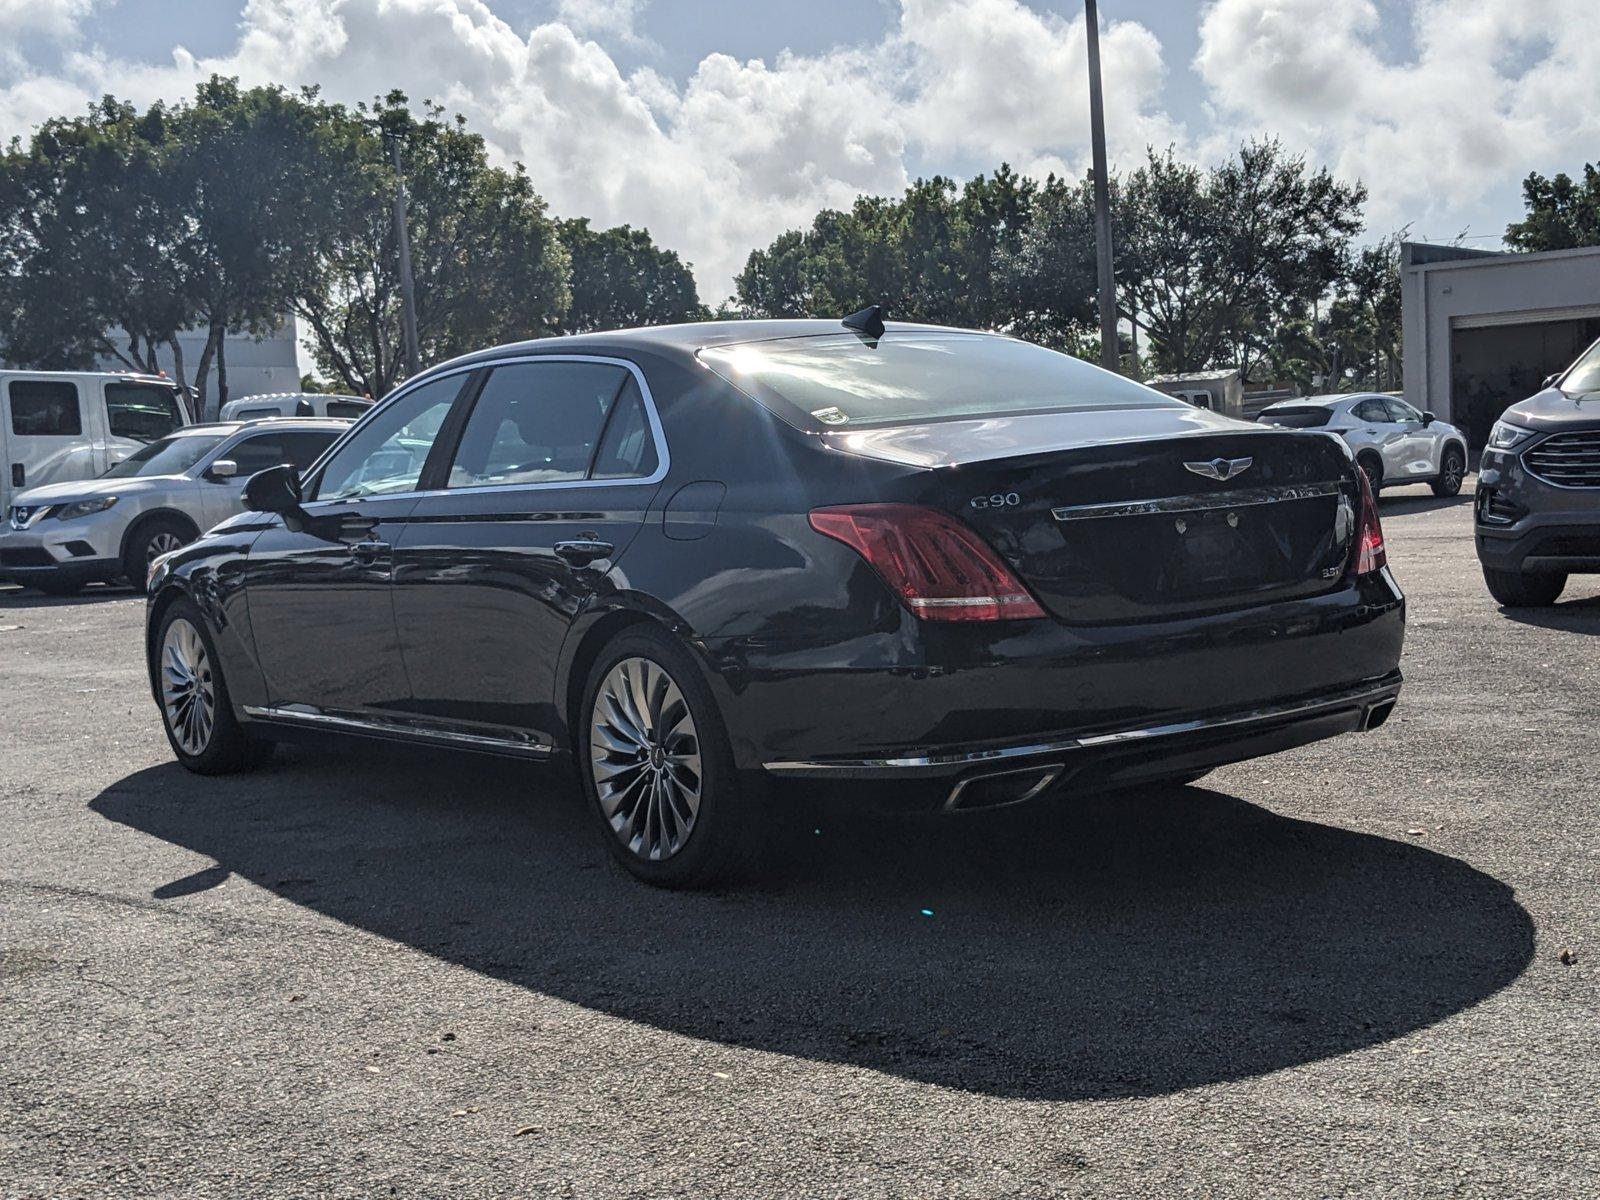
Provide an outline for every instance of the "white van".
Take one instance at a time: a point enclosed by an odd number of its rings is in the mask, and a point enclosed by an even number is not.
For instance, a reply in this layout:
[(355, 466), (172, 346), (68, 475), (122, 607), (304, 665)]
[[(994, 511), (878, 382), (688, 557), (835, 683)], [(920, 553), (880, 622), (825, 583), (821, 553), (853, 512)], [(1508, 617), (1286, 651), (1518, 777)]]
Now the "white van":
[(9, 509), (12, 495), (38, 485), (96, 477), (153, 440), (193, 421), (180, 390), (167, 378), (136, 374), (2, 370), (0, 382), (0, 513)]
[(359, 418), (374, 404), (373, 400), (349, 395), (304, 393), (270, 393), (249, 396), (227, 402), (222, 408), (219, 419), (223, 421), (252, 420), (275, 417), (326, 417), (352, 419)]

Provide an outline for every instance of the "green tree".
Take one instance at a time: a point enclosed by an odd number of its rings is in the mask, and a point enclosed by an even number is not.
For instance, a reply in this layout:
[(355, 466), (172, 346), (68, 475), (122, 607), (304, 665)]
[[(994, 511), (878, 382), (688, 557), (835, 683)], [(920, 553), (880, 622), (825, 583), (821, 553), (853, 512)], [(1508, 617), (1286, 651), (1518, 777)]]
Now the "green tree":
[(1518, 251), (1541, 251), (1600, 245), (1600, 172), (1593, 163), (1585, 165), (1581, 181), (1576, 181), (1563, 172), (1550, 179), (1536, 172), (1529, 174), (1522, 187), (1526, 215), (1523, 220), (1507, 224), (1505, 242)]
[(621, 226), (603, 230), (592, 229), (587, 217), (558, 221), (556, 233), (571, 258), (570, 302), (558, 325), (563, 334), (705, 319), (707, 311), (699, 299), (691, 270), (675, 252), (656, 246), (647, 230)]
[(1040, 188), (1004, 165), (991, 176), (978, 175), (963, 186), (941, 176), (914, 182), (899, 199), (860, 197), (848, 211), (824, 210), (805, 231), (785, 231), (766, 248), (753, 251), (735, 283), (741, 311), (750, 316), (836, 316), (879, 302), (894, 318), (979, 327), (1010, 327), (1023, 297), (1016, 277)]
[(108, 96), (82, 117), (47, 121), (24, 146), (19, 139), (0, 158), (0, 335), (6, 359), (46, 368), (88, 367), (101, 355), (115, 358), (133, 370), (156, 371), (156, 351), (165, 346), (174, 354), (180, 383), (185, 383), (178, 334), (196, 318), (194, 294), (179, 254), (191, 229), (186, 195), (169, 178), (172, 113), (158, 104), (143, 115)]
[(287, 304), (306, 322), (319, 368), (354, 392), (382, 396), (401, 381), (404, 359), (392, 201), (395, 184), (384, 139), (398, 139), (406, 184), (419, 339), (423, 364), (438, 362), (490, 343), (542, 336), (555, 332), (569, 305), (569, 259), (543, 202), (520, 164), (508, 171), (489, 164), (483, 138), (466, 130), (463, 119), (446, 120), (440, 107), (429, 105), (420, 119), (410, 111), (404, 93), (394, 92), (348, 118), (358, 126), (357, 166), (339, 178), (340, 186), (328, 202), (338, 214), (331, 243), (318, 260), (317, 279), (286, 294)]
[(1276, 141), (1252, 141), (1224, 164), (1207, 170), (1177, 160), (1172, 151), (1148, 153), (1147, 162), (1121, 182), (1116, 223), (1120, 305), (1147, 331), (1152, 359), (1157, 369), (1181, 374), (1226, 364), (1246, 374), (1270, 361), (1273, 338), (1284, 325), (1305, 318), (1346, 269), (1351, 239), (1360, 230), (1364, 187), (1339, 183), (1327, 170), (1309, 170), (1303, 157), (1286, 155)]

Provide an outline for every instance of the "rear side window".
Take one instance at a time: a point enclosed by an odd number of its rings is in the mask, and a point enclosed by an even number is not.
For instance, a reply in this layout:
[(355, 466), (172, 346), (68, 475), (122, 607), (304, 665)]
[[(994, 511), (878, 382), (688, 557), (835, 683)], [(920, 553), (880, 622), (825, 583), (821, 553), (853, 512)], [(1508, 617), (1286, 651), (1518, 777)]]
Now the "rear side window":
[(66, 381), (14, 380), (9, 385), (12, 434), (20, 436), (80, 436), (83, 429), (78, 390), (75, 384)]
[(630, 375), (609, 418), (595, 461), (591, 479), (611, 479), (649, 476), (656, 471), (659, 461), (654, 439), (641, 393), (636, 380)]
[(236, 444), (223, 455), (237, 463), (238, 475), (245, 476), (282, 464), (292, 464), (301, 471), (310, 466), (332, 441), (336, 434), (308, 431), (258, 434)]
[(800, 429), (854, 428), (1095, 408), (1172, 408), (1183, 402), (1081, 360), (1026, 342), (993, 335), (892, 329), (876, 342), (851, 334), (791, 338), (702, 349), (700, 359), (730, 383)]
[(366, 412), (370, 405), (354, 401), (330, 400), (326, 405), (326, 415), (330, 417), (345, 418), (358, 418)]
[(114, 436), (148, 443), (165, 436), (184, 424), (184, 418), (175, 393), (169, 389), (147, 384), (110, 383), (105, 386), (105, 400), (110, 434)]
[(1299, 408), (1276, 410), (1262, 413), (1258, 418), (1258, 423), (1287, 428), (1313, 428), (1327, 425), (1332, 414), (1330, 409), (1320, 406), (1308, 406)]
[(610, 412), (632, 375), (623, 368), (601, 363), (552, 362), (511, 364), (493, 369), (486, 381), (462, 433), (447, 483), (452, 488), (583, 481), (587, 477)]
[(1374, 399), (1363, 401), (1352, 408), (1352, 414), (1359, 420), (1369, 422), (1388, 423), (1391, 419), (1387, 408), (1382, 401)]

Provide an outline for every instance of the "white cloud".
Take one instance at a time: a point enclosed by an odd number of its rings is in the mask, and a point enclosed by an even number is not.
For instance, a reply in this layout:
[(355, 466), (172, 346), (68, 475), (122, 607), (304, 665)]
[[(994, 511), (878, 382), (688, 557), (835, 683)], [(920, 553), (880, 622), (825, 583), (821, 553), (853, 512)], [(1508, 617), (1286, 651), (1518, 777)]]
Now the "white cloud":
[(1330, 165), (1341, 176), (1362, 178), (1372, 192), (1369, 223), (1380, 229), (1415, 220), (1443, 221), (1541, 162), (1577, 164), (1593, 157), (1600, 132), (1600, 78), (1593, 70), (1592, 49), (1600, 35), (1600, 5), (1593, 0), (1531, 0), (1499, 4), (1422, 0), (1412, 8), (1413, 56), (1397, 62), (1377, 48), (1380, 14), (1372, 0), (1215, 0), (1202, 17), (1200, 50), (1196, 61), (1228, 136), (1267, 131)]
[[(15, 78), (0, 90), (0, 136), (22, 131), (47, 115), (75, 111), (105, 91), (142, 103), (180, 97), (213, 71), (252, 82), (319, 83), (328, 97), (352, 102), (399, 88), (463, 113), (502, 158), (522, 160), (557, 212), (643, 226), (694, 263), (703, 295), (713, 303), (726, 294), (747, 253), (788, 227), (807, 223), (820, 206), (848, 204), (859, 193), (891, 193), (906, 186), (909, 153), (964, 150), (991, 164), (1006, 156), (1021, 167), (1059, 168), (1085, 160), (1087, 110), (1082, 22), (1039, 15), (1018, 0), (903, 0), (897, 31), (874, 46), (745, 61), (710, 53), (680, 85), (647, 67), (625, 76), (607, 51), (584, 35), (628, 37), (642, 4), (621, 0), (564, 0), (556, 20), (520, 34), (480, 0), (248, 0), (235, 48), (220, 57), (199, 58), (177, 45), (165, 64), (131, 62), (103, 49), (67, 52), (58, 70)], [(1143, 26), (1124, 21), (1108, 26), (1101, 45), (1107, 82), (1121, 98), (1111, 119), (1113, 144), (1132, 149), (1177, 135), (1156, 105), (1163, 68), (1159, 44)]]
[(34, 34), (62, 40), (76, 38), (81, 22), (93, 8), (94, 0), (0, 0), (0, 27), (7, 35), (7, 42), (19, 36)]

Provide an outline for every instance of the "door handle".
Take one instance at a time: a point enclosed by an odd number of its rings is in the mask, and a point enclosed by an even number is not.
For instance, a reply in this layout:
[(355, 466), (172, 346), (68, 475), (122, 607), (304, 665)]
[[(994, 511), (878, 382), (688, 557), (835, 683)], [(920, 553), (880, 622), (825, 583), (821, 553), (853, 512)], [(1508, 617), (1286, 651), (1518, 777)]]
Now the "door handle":
[(614, 547), (612, 543), (595, 539), (581, 538), (557, 542), (554, 546), (555, 554), (569, 564), (576, 567), (582, 567), (609, 556), (613, 553)]
[(391, 553), (392, 548), (389, 543), (378, 541), (363, 541), (350, 544), (350, 556), (358, 561), (369, 562), (388, 557)]

